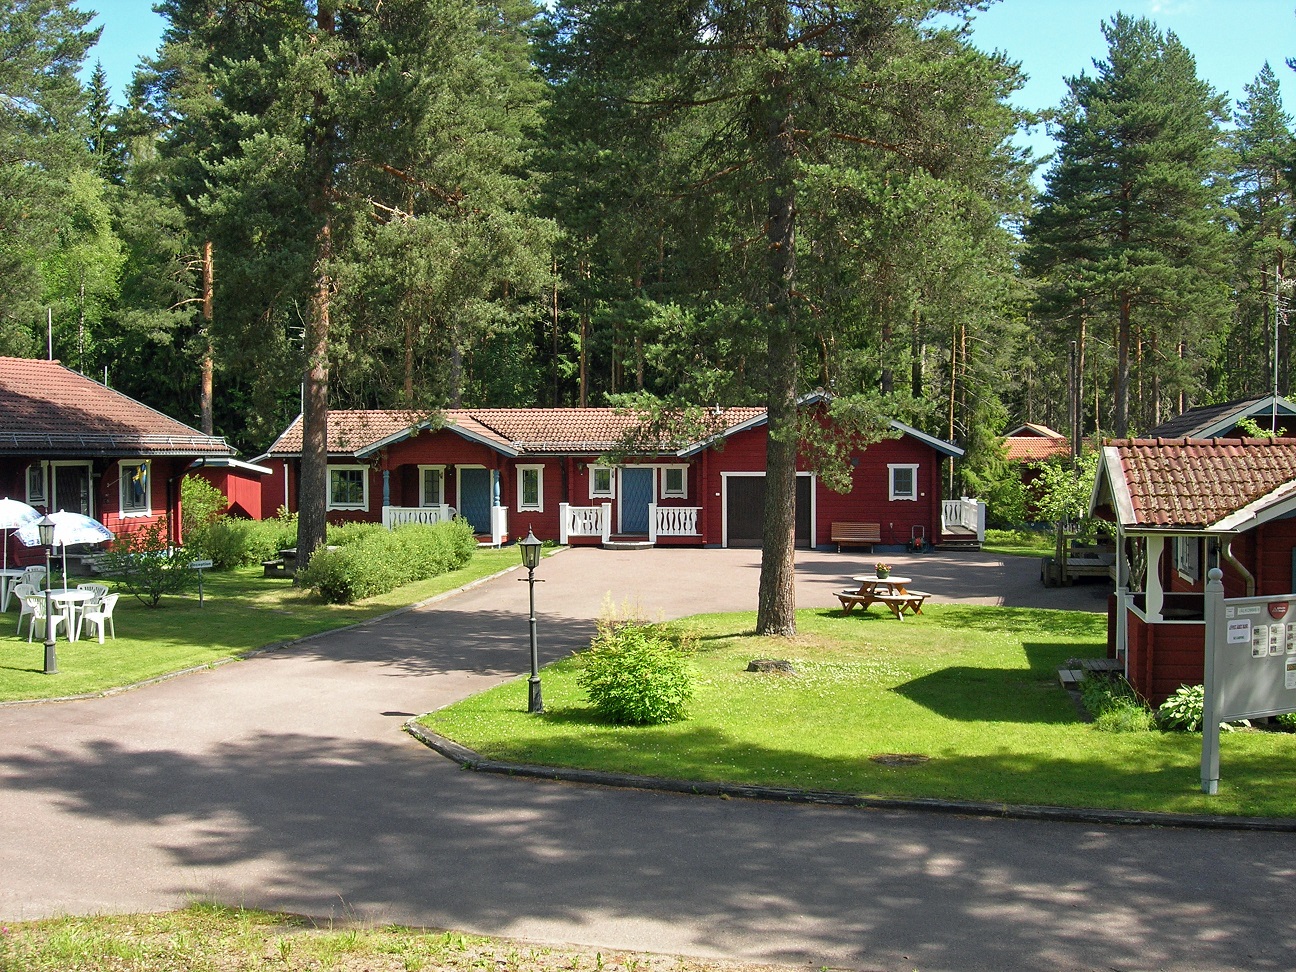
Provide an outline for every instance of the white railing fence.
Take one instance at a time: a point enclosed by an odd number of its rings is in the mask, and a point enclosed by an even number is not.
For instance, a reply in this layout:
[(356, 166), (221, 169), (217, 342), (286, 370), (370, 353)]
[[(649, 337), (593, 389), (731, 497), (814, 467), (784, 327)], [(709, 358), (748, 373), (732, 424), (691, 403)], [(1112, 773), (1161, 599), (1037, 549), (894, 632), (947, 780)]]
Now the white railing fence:
[(605, 542), (611, 538), (611, 504), (607, 503), (597, 506), (573, 506), (563, 502), (560, 506), (560, 543), (567, 544), (570, 537), (587, 536), (598, 536)]
[(959, 528), (971, 531), (976, 534), (978, 541), (984, 541), (985, 527), (985, 504), (977, 500), (964, 497), (957, 499), (942, 501), (942, 531), (946, 532), (951, 528)]
[(382, 506), (382, 522), (384, 527), (390, 529), (412, 523), (431, 525), (451, 520), (455, 512), (453, 508), (445, 504), (423, 507), (406, 507)]
[(653, 505), (650, 509), (650, 541), (655, 542), (658, 536), (697, 536), (699, 519), (701, 508), (692, 507), (662, 506)]
[(491, 535), (490, 544), (497, 547), (502, 545), (504, 537), (508, 534), (508, 508), (501, 506), (491, 507), (490, 518)]

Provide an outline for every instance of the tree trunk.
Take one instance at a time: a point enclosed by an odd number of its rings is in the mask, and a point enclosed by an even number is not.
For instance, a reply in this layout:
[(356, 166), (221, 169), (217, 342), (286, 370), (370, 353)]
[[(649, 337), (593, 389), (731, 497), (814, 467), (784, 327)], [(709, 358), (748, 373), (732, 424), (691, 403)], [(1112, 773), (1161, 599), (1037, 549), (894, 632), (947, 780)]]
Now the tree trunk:
[(304, 369), (301, 472), (299, 486), (299, 510), (296, 565), (299, 571), (307, 565), (315, 550), (325, 543), (327, 524), (328, 459), (327, 444), (329, 367), (328, 362), (332, 280), (327, 271), (327, 262), (331, 254), (331, 222), (327, 217), (319, 232), (316, 263), (317, 282), (312, 298), (306, 338), (306, 360)]
[(208, 435), (214, 435), (214, 353), (212, 341), (214, 270), (212, 241), (208, 240), (203, 243), (202, 270), (202, 296), (203, 348), (201, 364), (200, 409), (200, 430)]
[(1129, 293), (1122, 293), (1120, 297), (1119, 314), (1117, 329), (1117, 357), (1114, 394), (1114, 436), (1119, 439), (1127, 437), (1129, 425), (1129, 397), (1130, 389), (1131, 301)]
[[(768, 177), (767, 263), (768, 283), (767, 330), (768, 422), (765, 499), (757, 625), (759, 635), (790, 636), (796, 634), (794, 570), (795, 566), (795, 486), (798, 443), (797, 414), (798, 346), (794, 303), (796, 210), (793, 174), (793, 118), (788, 81), (781, 68), (768, 77), (769, 88), (765, 124)], [(790, 24), (785, 4), (774, 3), (768, 8), (767, 39), (775, 48), (785, 43)]]

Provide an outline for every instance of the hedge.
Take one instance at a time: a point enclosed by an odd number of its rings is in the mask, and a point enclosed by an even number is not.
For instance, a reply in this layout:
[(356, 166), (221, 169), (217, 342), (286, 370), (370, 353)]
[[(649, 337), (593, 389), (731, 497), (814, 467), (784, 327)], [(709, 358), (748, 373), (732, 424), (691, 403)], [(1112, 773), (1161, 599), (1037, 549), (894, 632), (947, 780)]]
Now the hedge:
[(348, 603), (377, 595), (415, 581), (430, 578), (464, 566), (477, 548), (472, 526), (465, 520), (459, 520), (433, 525), (411, 524), (389, 531), (381, 527), (349, 528), (330, 536), (330, 541), (341, 541), (337, 548), (316, 551), (307, 566), (298, 572), (298, 579), (303, 585), (316, 589), (325, 600), (334, 603)]

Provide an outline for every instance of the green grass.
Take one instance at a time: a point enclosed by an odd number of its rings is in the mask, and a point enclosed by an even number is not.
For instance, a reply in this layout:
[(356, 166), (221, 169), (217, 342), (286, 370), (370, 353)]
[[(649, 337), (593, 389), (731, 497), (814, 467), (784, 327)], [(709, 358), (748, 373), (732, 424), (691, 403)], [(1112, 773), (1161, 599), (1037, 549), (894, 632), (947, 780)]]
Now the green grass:
[(1050, 531), (986, 529), (982, 550), (1004, 556), (1015, 556), (1038, 557), (1053, 555), (1055, 549), (1054, 534)]
[[(1227, 733), (1222, 742), (1220, 795), (1211, 798), (1199, 793), (1200, 735), (1152, 732), (1125, 734), (1101, 733), (1081, 720), (1054, 671), (1065, 659), (1104, 653), (1106, 617), (1080, 612), (937, 605), (902, 623), (877, 611), (843, 616), (835, 609), (799, 612), (799, 636), (791, 641), (757, 638), (752, 614), (700, 616), (682, 622), (696, 637), (694, 698), (686, 721), (650, 728), (619, 728), (600, 721), (576, 684), (579, 657), (551, 665), (542, 673), (546, 715), (527, 716), (523, 679), (425, 716), (422, 724), (494, 758), (556, 766), (585, 767), (670, 778), (734, 782), (896, 797), (932, 797), (1006, 803), (1272, 816), (1296, 816), (1296, 735), (1264, 732)], [(748, 660), (763, 657), (788, 658), (797, 669), (793, 677), (745, 673)], [(924, 764), (899, 767), (879, 764), (869, 756), (912, 753), (929, 758)]]
[(556, 946), (389, 925), (378, 927), (350, 921), (314, 921), (301, 917), (202, 903), (171, 913), (114, 916), (68, 917), (0, 925), (0, 970), (30, 972), (314, 972), (331, 969), (353, 972), (415, 972), (419, 971), (478, 972), (485, 968), (512, 972), (714, 972), (731, 967), (747, 971), (751, 966), (621, 951), (605, 954), (581, 946)]
[(179, 597), (166, 597), (153, 609), (123, 594), (114, 612), (117, 637), (100, 646), (95, 636), (71, 643), (61, 636), (57, 643), (58, 675), (43, 675), (43, 649), (38, 640), (30, 643), (13, 635), (17, 622), (16, 608), (0, 618), (0, 664), (0, 701), (49, 698), (96, 692), (241, 655), (261, 647), (352, 624), (453, 589), (519, 563), (516, 549), (479, 549), (465, 568), (350, 605), (329, 605), (310, 593), (294, 589), (289, 580), (263, 578), (259, 567), (204, 574), (204, 603), (200, 608), (196, 591)]

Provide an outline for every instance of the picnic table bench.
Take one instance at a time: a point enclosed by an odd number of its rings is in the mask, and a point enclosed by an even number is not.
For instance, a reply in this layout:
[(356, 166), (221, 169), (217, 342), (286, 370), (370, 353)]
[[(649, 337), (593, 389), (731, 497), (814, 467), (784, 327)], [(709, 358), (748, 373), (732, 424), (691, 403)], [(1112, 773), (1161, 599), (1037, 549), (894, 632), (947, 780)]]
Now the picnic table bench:
[(854, 606), (859, 605), (865, 610), (875, 602), (884, 604), (896, 618), (903, 620), (904, 613), (919, 614), (926, 599), (931, 596), (928, 592), (910, 590), (904, 593), (885, 594), (872, 592), (862, 593), (852, 590), (844, 590), (836, 593), (845, 613), (849, 613)]
[(882, 542), (879, 523), (832, 522), (830, 536), (831, 542), (837, 544), (839, 554), (843, 546), (868, 546), (871, 550), (873, 546)]

